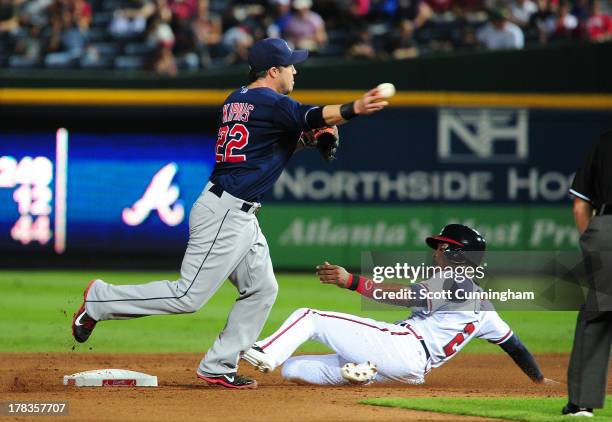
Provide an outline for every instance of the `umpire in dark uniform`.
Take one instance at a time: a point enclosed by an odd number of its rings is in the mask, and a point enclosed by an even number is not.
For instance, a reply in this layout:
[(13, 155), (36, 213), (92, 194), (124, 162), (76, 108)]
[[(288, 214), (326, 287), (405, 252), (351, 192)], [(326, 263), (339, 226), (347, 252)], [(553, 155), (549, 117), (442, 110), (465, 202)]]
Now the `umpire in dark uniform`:
[(575, 331), (574, 342), (568, 370), (568, 387), (569, 401), (561, 413), (578, 416), (593, 416), (593, 408), (603, 408), (605, 399), (612, 338), (612, 130), (602, 134), (589, 151), (582, 166), (577, 172), (570, 192), (574, 197), (573, 213), (576, 225), (581, 235), (580, 242), (589, 284), (589, 294), (579, 313)]

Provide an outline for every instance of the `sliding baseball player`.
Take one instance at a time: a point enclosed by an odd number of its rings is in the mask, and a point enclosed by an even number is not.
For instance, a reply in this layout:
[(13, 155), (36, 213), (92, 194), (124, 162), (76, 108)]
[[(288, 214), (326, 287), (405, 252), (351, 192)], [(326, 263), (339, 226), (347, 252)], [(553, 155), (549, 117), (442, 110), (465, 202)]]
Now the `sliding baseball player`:
[[(370, 299), (410, 307), (413, 312), (410, 318), (393, 324), (336, 312), (330, 312), (304, 308), (296, 310), (274, 334), (258, 342), (243, 355), (244, 359), (265, 373), (283, 364), (282, 375), (289, 380), (321, 385), (335, 385), (351, 383), (390, 382), (421, 384), (430, 370), (439, 367), (450, 360), (474, 338), (482, 338), (501, 347), (534, 383), (554, 382), (545, 379), (534, 358), (488, 300), (456, 300), (467, 292), (482, 292), (481, 288), (471, 279), (464, 277), (446, 278), (439, 276), (409, 286), (390, 283), (376, 283), (364, 277), (350, 274), (340, 266), (324, 263), (316, 268), (321, 282), (354, 291)], [(478, 266), (484, 255), (485, 241), (477, 231), (463, 225), (453, 224), (445, 227), (440, 235), (426, 238), (427, 244), (434, 249), (434, 260), (438, 266), (458, 270)], [(308, 340), (315, 340), (331, 348), (336, 353), (324, 355), (291, 356), (297, 348)], [(443, 295), (447, 299), (431, 299)], [(447, 292), (433, 296), (433, 292)], [(456, 274), (467, 274), (464, 270)]]

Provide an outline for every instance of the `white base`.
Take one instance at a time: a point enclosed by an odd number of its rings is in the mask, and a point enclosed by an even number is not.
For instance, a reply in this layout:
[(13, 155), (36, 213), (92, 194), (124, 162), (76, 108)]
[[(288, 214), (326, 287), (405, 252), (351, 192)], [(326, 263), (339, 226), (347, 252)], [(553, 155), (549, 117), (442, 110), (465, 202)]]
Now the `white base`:
[(115, 387), (119, 386), (138, 387), (158, 387), (157, 377), (139, 372), (121, 369), (100, 369), (81, 372), (64, 376), (63, 383), (65, 385), (81, 387)]

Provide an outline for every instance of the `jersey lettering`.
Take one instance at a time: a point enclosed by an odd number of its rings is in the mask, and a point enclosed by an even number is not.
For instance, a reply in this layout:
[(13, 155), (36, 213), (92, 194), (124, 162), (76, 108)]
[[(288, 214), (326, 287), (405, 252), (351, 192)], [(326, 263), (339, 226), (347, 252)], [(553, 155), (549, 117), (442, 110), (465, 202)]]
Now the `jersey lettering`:
[(450, 357), (457, 352), (457, 347), (461, 345), (465, 340), (464, 332), (468, 336), (473, 333), (475, 329), (475, 325), (471, 322), (466, 324), (462, 333), (458, 333), (443, 349), (445, 353), (446, 357)]
[(233, 103), (228, 103), (223, 106), (222, 116), (223, 124), (228, 123), (234, 121), (247, 122), (249, 121), (250, 113), (254, 110), (254, 106), (252, 104), (240, 102), (231, 102)]
[(229, 162), (233, 163), (246, 161), (246, 154), (235, 154), (235, 151), (243, 149), (249, 143), (249, 132), (246, 126), (236, 122), (231, 128), (228, 126), (223, 126), (219, 129), (216, 147), (216, 162)]

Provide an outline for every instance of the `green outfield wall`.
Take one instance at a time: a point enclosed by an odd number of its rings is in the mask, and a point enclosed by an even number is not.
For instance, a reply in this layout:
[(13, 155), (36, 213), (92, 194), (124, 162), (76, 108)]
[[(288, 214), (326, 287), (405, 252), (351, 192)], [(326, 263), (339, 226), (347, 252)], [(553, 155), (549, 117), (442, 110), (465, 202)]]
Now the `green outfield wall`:
[(499, 206), (295, 206), (269, 205), (263, 208), (259, 216), (261, 226), (268, 240), (274, 262), (286, 267), (307, 268), (326, 260), (357, 268), (361, 265), (361, 251), (411, 251), (426, 250), (425, 237), (437, 232), (446, 224), (459, 223), (478, 228), (487, 240), (491, 251), (562, 250), (576, 250), (578, 245), (578, 236), (569, 207), (557, 206), (513, 207)]

